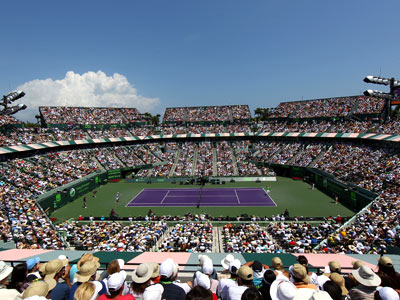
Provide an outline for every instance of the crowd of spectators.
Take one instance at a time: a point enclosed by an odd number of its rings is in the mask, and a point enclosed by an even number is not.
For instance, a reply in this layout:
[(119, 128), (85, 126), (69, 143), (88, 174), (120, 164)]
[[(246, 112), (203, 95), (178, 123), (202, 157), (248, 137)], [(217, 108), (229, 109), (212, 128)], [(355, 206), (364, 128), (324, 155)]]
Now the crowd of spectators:
[[(357, 300), (366, 299), (399, 300), (400, 288), (400, 274), (395, 270), (392, 259), (387, 256), (380, 257), (376, 267), (376, 272), (363, 261), (356, 260), (350, 261), (354, 268), (348, 273), (343, 273), (342, 267), (338, 261), (329, 261), (325, 267), (324, 273), (309, 268), (308, 259), (303, 255), (298, 256), (295, 262), (290, 265), (278, 256), (263, 264), (256, 260), (242, 262), (232, 254), (227, 255), (219, 262), (205, 254), (199, 255), (198, 270), (194, 272), (190, 280), (182, 281), (183, 277), (180, 273), (179, 265), (170, 257), (160, 263), (152, 262), (141, 263), (131, 271), (123, 258), (119, 257), (109, 263), (104, 271), (99, 270), (102, 261), (91, 253), (85, 253), (76, 264), (72, 265), (64, 254), (43, 264), (37, 256), (11, 267), (0, 261), (1, 268), (0, 281), (2, 285), (0, 296), (5, 299), (23, 299), (32, 300), (51, 299), (98, 300), (116, 299), (133, 300), (137, 299), (148, 300), (270, 300), (294, 300), (298, 299), (311, 300), (321, 299), (332, 300)], [(222, 270), (217, 272), (214, 264), (222, 264)]]
[(172, 121), (175, 122), (210, 122), (229, 121), (248, 120), (251, 118), (251, 114), (248, 105), (233, 105), (231, 106), (211, 106), (189, 107), (167, 108), (164, 115), (163, 122), (167, 123)]
[(105, 108), (83, 107), (39, 107), (39, 110), (47, 124), (81, 124), (85, 125), (104, 124), (124, 124), (132, 122), (143, 121), (142, 115), (141, 115), (136, 108)]
[(158, 247), (157, 251), (164, 252), (190, 252), (194, 253), (199, 252), (212, 252), (213, 242), (213, 225), (207, 222), (203, 223), (195, 223), (191, 222), (189, 223), (185, 223), (177, 224), (171, 228), (167, 236)]
[(244, 223), (240, 224), (227, 224), (223, 226), (222, 233), (224, 252), (249, 253), (258, 253), (277, 252), (278, 248), (276, 243), (270, 238), (265, 229), (256, 223)]
[(71, 247), (83, 250), (96, 251), (112, 251), (133, 252), (137, 251), (142, 252), (149, 251), (153, 249), (157, 242), (167, 230), (167, 226), (165, 222), (150, 222), (146, 223), (132, 222), (125, 224), (117, 222), (92, 222), (84, 224), (73, 221), (67, 221), (56, 226), (57, 230), (66, 232), (68, 241)]
[(222, 142), (215, 143), (216, 165), (217, 171), (217, 175), (220, 176), (231, 176), (236, 175), (235, 172), (232, 155), (232, 150), (229, 144), (229, 142), (224, 141), (220, 141)]

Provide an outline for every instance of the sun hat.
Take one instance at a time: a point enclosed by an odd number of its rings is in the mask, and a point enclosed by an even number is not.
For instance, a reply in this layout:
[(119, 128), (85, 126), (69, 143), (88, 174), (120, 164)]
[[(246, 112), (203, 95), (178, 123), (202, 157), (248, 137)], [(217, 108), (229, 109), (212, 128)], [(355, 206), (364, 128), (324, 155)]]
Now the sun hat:
[(42, 273), (40, 274), (45, 275), (46, 273), (46, 268), (45, 270), (47, 263), (41, 263), (39, 267), (39, 273)]
[(243, 280), (250, 281), (248, 280), (253, 280), (253, 271), (249, 266), (245, 265), (244, 265), (240, 267), (237, 275)]
[(108, 277), (107, 282), (108, 289), (111, 291), (118, 291), (123, 285), (126, 279), (126, 273), (123, 271), (112, 274)]
[(272, 267), (276, 269), (277, 268), (281, 268), (283, 265), (282, 261), (279, 257), (275, 257), (273, 258), (272, 259)]
[(61, 271), (60, 270), (68, 264), (68, 261), (66, 260), (55, 259), (55, 260), (50, 261), (46, 264), (45, 269), (45, 273), (46, 275), (44, 280), (54, 278), (57, 273)]
[(338, 284), (341, 288), (342, 292), (342, 296), (347, 295), (349, 291), (347, 289), (345, 285), (345, 281), (344, 277), (337, 273), (332, 273), (330, 277), (330, 280)]
[(162, 264), (161, 262), (159, 273), (160, 271), (160, 275), (169, 278), (173, 275), (174, 267), (174, 263), (172, 259), (166, 259)]
[(370, 267), (364, 265), (359, 268), (360, 269), (354, 270), (353, 269), (352, 274), (357, 281), (361, 284), (367, 286), (379, 286), (381, 282), (381, 280), (379, 276), (374, 273)]
[(306, 283), (309, 283), (310, 280), (306, 269), (303, 265), (297, 264), (295, 264), (289, 268), (291, 275), (297, 279), (302, 281)]
[(212, 261), (210, 259), (206, 259), (203, 263), (202, 268), (202, 273), (207, 274), (205, 275), (210, 275), (212, 274), (214, 269)]
[(393, 288), (389, 287), (377, 287), (376, 291), (377, 290), (382, 300), (398, 300), (400, 299), (399, 295)]
[(297, 289), (295, 285), (291, 282), (287, 280), (276, 280), (271, 284), (270, 291), (270, 295), (272, 300), (294, 300), (297, 292)]
[(393, 267), (393, 264), (391, 259), (387, 256), (381, 256), (378, 261), (379, 263), (379, 264), (383, 265), (387, 267)]
[(77, 265), (78, 270), (87, 262), (98, 262), (99, 260), (99, 258), (92, 255), (94, 254), (90, 253), (85, 253), (78, 262)]
[(46, 297), (48, 294), (50, 290), (48, 283), (47, 283), (44, 281), (35, 281), (37, 282), (33, 282), (24, 292), (22, 296), (23, 299), (34, 296), (41, 296)]
[(198, 285), (208, 290), (210, 289), (211, 285), (210, 278), (205, 274), (198, 271), (195, 274), (195, 276), (197, 284)]
[(353, 269), (357, 269), (361, 267), (361, 266), (365, 264), (365, 263), (359, 260), (355, 261), (351, 262), (351, 263), (353, 267)]
[(155, 284), (147, 287), (144, 292), (142, 298), (142, 300), (161, 300), (162, 295), (164, 290), (163, 286), (160, 284)]
[(134, 272), (133, 271), (132, 278), (133, 282), (138, 283), (143, 283), (148, 281), (151, 277), (153, 273), (153, 265), (149, 263), (143, 263), (141, 264), (140, 264)]
[(68, 260), (67, 256), (63, 255), (59, 255), (58, 258), (58, 259), (63, 260)]
[(158, 278), (156, 277), (160, 276), (160, 266), (159, 264), (155, 262), (150, 262), (152, 263), (148, 263), (152, 265), (153, 271), (151, 278)]
[(221, 262), (221, 264), (226, 271), (227, 269), (228, 271), (229, 267), (230, 262), (231, 262), (235, 259), (233, 255), (232, 254), (228, 254)]
[(1, 281), (6, 278), (10, 275), (13, 269), (13, 267), (8, 266), (4, 261), (0, 261), (0, 281)]
[(93, 274), (95, 274), (100, 265), (98, 262), (93, 261), (90, 261), (86, 262), (81, 266), (79, 271), (75, 274), (77, 274), (77, 281), (80, 282), (84, 282), (89, 281), (89, 280)]
[(199, 255), (198, 258), (201, 266), (203, 264), (205, 260), (210, 259), (212, 258), (210, 258), (206, 255)]
[(328, 264), (329, 268), (331, 273), (335, 272), (339, 273), (341, 272), (341, 268), (340, 264), (336, 261), (330, 261)]
[(38, 257), (33, 257), (35, 258), (31, 258), (26, 261), (27, 268), (28, 270), (32, 270), (35, 265), (39, 262), (40, 262), (40, 258)]

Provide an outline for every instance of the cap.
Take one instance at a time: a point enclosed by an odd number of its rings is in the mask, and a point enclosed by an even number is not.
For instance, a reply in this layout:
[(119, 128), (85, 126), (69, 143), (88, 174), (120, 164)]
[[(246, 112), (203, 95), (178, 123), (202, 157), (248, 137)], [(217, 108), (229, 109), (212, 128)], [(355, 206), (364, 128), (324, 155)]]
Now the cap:
[(238, 272), (238, 276), (243, 280), (253, 280), (253, 271), (249, 266), (245, 265), (244, 265), (242, 266), (241, 266)]
[(276, 257), (272, 258), (272, 267), (275, 268), (281, 267), (283, 266), (282, 261), (279, 257)]
[(391, 259), (387, 256), (381, 256), (379, 259), (378, 263), (387, 267), (393, 267), (393, 264)]
[(160, 265), (158, 263), (154, 262), (153, 262), (149, 264), (152, 264), (153, 268), (153, 272), (151, 278), (155, 278), (159, 276), (160, 276)]
[(377, 290), (382, 300), (399, 300), (399, 295), (393, 288), (389, 287), (377, 287), (376, 291)]
[(108, 289), (112, 291), (116, 291), (120, 289), (123, 285), (125, 281), (126, 277), (126, 273), (123, 271), (112, 274), (108, 277), (107, 281)]
[(27, 268), (28, 270), (32, 270), (35, 265), (39, 262), (40, 262), (40, 258), (38, 257), (33, 257), (35, 258), (31, 258), (26, 261)]
[(341, 268), (340, 264), (336, 261), (330, 261), (328, 264), (329, 268), (332, 274), (334, 272), (340, 273), (341, 272)]
[(209, 275), (213, 274), (213, 264), (211, 260), (210, 259), (206, 259), (203, 263), (202, 268), (202, 273)]
[(208, 290), (211, 288), (211, 284), (210, 279), (207, 275), (202, 273), (198, 271), (195, 274), (196, 282), (197, 280), (197, 285), (198, 285)]
[(302, 265), (298, 264), (294, 264), (294, 265), (289, 268), (291, 269), (289, 269), (293, 277), (306, 283), (309, 283), (309, 277), (308, 277), (306, 268)]
[(142, 298), (144, 300), (161, 300), (162, 295), (164, 290), (163, 286), (160, 284), (155, 284), (147, 287), (144, 292)]
[(353, 267), (353, 269), (357, 269), (361, 267), (363, 264), (364, 266), (364, 262), (363, 262), (359, 260), (355, 261), (351, 262), (351, 263)]
[(237, 274), (239, 269), (240, 269), (241, 265), (241, 264), (240, 260), (236, 259), (235, 259), (230, 263), (229, 268), (229, 272), (232, 274)]
[(169, 278), (173, 275), (174, 267), (174, 263), (172, 259), (166, 259), (160, 266), (160, 275)]

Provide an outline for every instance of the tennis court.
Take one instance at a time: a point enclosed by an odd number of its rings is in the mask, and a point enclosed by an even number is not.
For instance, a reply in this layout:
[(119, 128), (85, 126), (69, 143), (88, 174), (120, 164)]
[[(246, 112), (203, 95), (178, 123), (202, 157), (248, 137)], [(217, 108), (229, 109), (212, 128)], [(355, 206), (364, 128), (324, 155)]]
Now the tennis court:
[(246, 206), (266, 206), (273, 207), (277, 205), (275, 203), (270, 197), (263, 188), (186, 188), (148, 189), (146, 188), (139, 192), (127, 205), (127, 207), (147, 207), (166, 206), (177, 207), (196, 206), (198, 205), (203, 207), (222, 206)]

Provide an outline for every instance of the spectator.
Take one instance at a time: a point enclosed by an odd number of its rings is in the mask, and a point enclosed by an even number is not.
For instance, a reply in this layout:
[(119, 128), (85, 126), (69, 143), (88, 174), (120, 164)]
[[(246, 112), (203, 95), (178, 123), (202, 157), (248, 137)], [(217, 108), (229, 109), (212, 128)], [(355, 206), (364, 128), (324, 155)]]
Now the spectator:
[[(330, 281), (336, 283), (340, 288), (340, 293), (342, 297), (343, 298), (347, 297), (348, 291), (345, 285), (345, 279), (340, 274), (336, 273), (332, 273), (330, 277)], [(324, 285), (324, 291), (325, 289), (325, 283)], [(332, 298), (334, 298), (332, 295), (331, 293)]]
[(280, 279), (276, 279), (271, 285), (270, 291), (270, 295), (272, 300), (294, 300), (296, 296), (297, 292), (297, 288), (296, 287), (293, 283), (288, 280)]
[(36, 279), (41, 279), (41, 277), (38, 271), (40, 266), (40, 259), (39, 257), (35, 257), (27, 260), (26, 263), (28, 272), (27, 277), (27, 281), (33, 281)]
[(151, 283), (151, 277), (153, 273), (153, 264), (147, 263), (141, 263), (133, 273), (132, 278), (131, 288), (133, 296), (137, 299), (141, 299), (145, 290)]
[(245, 265), (244, 265), (240, 267), (240, 268), (237, 275), (238, 275), (237, 280), (237, 285), (230, 286), (228, 289), (228, 300), (240, 300), (242, 295), (246, 289), (250, 287), (254, 287), (253, 282), (253, 270), (249, 267)]
[(201, 286), (196, 286), (185, 296), (184, 300), (212, 300), (213, 298), (212, 292), (209, 290), (208, 290)]
[(160, 273), (161, 277), (160, 282), (164, 289), (162, 296), (163, 299), (168, 300), (181, 300), (185, 299), (185, 294), (186, 296), (184, 289), (173, 283), (171, 283), (175, 280), (176, 276), (174, 276), (174, 268), (175, 264), (173, 260), (171, 259), (166, 259), (160, 266)]
[(348, 294), (347, 299), (353, 300), (356, 299), (374, 299), (374, 295), (377, 287), (381, 284), (381, 280), (379, 276), (374, 273), (368, 266), (363, 265), (358, 269), (352, 271), (352, 274), (357, 281), (358, 285), (351, 289)]
[(20, 293), (15, 289), (8, 289), (8, 281), (9, 277), (13, 270), (13, 268), (5, 264), (4, 261), (0, 261), (0, 297), (3, 299), (10, 299), (12, 300), (17, 299), (20, 297)]
[(264, 274), (261, 286), (259, 289), (260, 293), (261, 293), (264, 300), (271, 300), (270, 290), (271, 286), (272, 283), (276, 280), (276, 276), (273, 270), (266, 270), (264, 273)]
[(25, 262), (23, 263), (17, 264), (13, 269), (11, 274), (11, 278), (10, 282), (7, 287), (9, 289), (16, 289), (19, 293), (23, 293), (25, 289), (29, 286), (29, 284), (27, 280), (27, 267)]
[(389, 287), (377, 287), (377, 291), (375, 293), (375, 300), (399, 300), (400, 298), (398, 292), (396, 292), (393, 288)]
[(234, 260), (230, 262), (229, 267), (230, 278), (224, 278), (220, 280), (217, 289), (217, 295), (220, 299), (224, 300), (228, 299), (228, 289), (232, 286), (238, 286), (237, 279), (238, 272), (241, 266), (241, 262), (237, 259), (234, 259)]
[(400, 290), (400, 273), (397, 273), (394, 268), (392, 261), (388, 256), (382, 256), (379, 258), (378, 265), (378, 270), (377, 274), (381, 279), (382, 283), (380, 284), (384, 287), (390, 287), (397, 290)]
[[(340, 286), (335, 282), (331, 280), (329, 280), (324, 283), (323, 288), (322, 286), (323, 291), (327, 292), (333, 300), (345, 300), (346, 296), (344, 295), (342, 295), (342, 290)], [(344, 285), (344, 280), (343, 283)]]
[(101, 283), (96, 281), (94, 282), (85, 282), (80, 285), (77, 289), (74, 296), (73, 300), (94, 300), (98, 299), (98, 294), (101, 290), (103, 287)]
[[(57, 259), (50, 261), (46, 264), (45, 271), (46, 275), (44, 279), (50, 286), (54, 286), (51, 291), (50, 296), (52, 300), (69, 300), (70, 288), (71, 284), (69, 281), (69, 270), (70, 268), (68, 264), (68, 260), (63, 260)], [(65, 280), (65, 282), (60, 282), (61, 279)]]
[(47, 282), (43, 281), (35, 281), (25, 290), (22, 296), (23, 299), (28, 299), (32, 298), (32, 300), (38, 297), (43, 297), (38, 299), (44, 299), (48, 298), (49, 294), (54, 286), (54, 284), (50, 285)]
[(247, 289), (246, 289), (242, 295), (241, 300), (263, 300), (263, 298), (261, 294), (257, 288), (255, 287), (251, 287)]
[(101, 295), (100, 294), (99, 300), (107, 300), (111, 299), (126, 300), (135, 300), (134, 296), (132, 294), (122, 295), (125, 287), (126, 273), (123, 271), (112, 274), (112, 275), (109, 276), (107, 280), (108, 292)]

